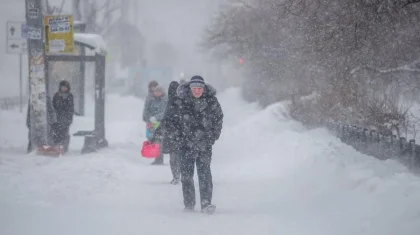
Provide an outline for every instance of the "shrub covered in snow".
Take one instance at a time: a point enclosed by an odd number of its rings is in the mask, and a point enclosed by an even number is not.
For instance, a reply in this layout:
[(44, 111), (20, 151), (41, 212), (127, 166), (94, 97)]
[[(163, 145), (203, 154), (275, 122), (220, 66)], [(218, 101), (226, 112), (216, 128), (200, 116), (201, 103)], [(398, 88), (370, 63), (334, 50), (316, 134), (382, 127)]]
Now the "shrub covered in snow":
[(266, 105), (295, 96), (307, 96), (313, 92), (317, 95), (305, 104), (305, 122), (309, 122), (309, 116), (316, 116), (372, 126), (385, 131), (393, 127), (402, 128), (407, 125), (407, 107), (400, 107), (403, 100), (415, 98), (419, 93), (419, 82), (416, 78), (420, 72), (419, 65), (420, 48), (417, 44), (420, 31), (420, 1), (373, 1), (335, 0), (329, 1), (257, 0), (251, 1), (231, 0), (209, 26), (203, 41), (203, 46), (219, 56), (223, 54), (224, 58), (241, 57), (246, 62), (241, 66), (244, 72), (243, 93), (247, 100), (256, 101)]

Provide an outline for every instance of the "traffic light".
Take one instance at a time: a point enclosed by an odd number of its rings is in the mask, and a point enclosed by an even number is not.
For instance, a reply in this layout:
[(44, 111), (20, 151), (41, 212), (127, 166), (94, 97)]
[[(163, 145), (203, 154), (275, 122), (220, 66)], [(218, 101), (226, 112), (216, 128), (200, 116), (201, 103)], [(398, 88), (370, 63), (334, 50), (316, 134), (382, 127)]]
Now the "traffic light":
[(240, 58), (239, 60), (239, 64), (242, 65), (244, 63), (244, 59)]

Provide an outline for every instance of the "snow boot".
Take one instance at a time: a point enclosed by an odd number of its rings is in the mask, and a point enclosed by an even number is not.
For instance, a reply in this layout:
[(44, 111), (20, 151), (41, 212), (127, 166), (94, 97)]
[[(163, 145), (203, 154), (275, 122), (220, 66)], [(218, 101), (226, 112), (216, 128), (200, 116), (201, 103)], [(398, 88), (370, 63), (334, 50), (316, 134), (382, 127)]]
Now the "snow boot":
[(150, 164), (153, 165), (164, 165), (163, 161), (154, 161)]
[(184, 208), (184, 212), (194, 212), (194, 207), (192, 206), (187, 206)]
[(161, 157), (159, 157), (155, 158), (155, 160), (150, 164), (153, 165), (164, 165), (164, 159), (162, 155)]
[(172, 185), (176, 185), (180, 183), (180, 178), (175, 178), (170, 182)]
[(215, 212), (216, 206), (214, 205), (209, 205), (201, 209), (201, 212), (207, 214), (211, 215), (212, 214)]

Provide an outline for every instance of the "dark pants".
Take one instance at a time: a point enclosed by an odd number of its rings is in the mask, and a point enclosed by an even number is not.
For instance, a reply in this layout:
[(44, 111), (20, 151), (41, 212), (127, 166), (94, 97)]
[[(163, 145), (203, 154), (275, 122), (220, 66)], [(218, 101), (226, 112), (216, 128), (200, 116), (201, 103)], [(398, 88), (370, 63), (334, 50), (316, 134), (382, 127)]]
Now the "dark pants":
[(181, 158), (183, 154), (183, 151), (175, 151), (171, 153), (170, 154), (170, 166), (173, 176), (174, 179), (178, 179), (180, 178), (181, 170), (180, 171), (181, 165)]
[(162, 153), (161, 155), (154, 159), (155, 160), (151, 163), (154, 164), (160, 164), (158, 165), (164, 164), (164, 156)]
[(63, 145), (64, 149), (65, 152), (69, 151), (68, 150), (70, 138), (69, 131), (69, 125), (61, 124), (62, 123), (57, 123), (53, 125), (54, 131), (54, 143), (57, 145)]
[(27, 153), (31, 153), (34, 149), (34, 148), (31, 138), (31, 133), (32, 132), (28, 131), (28, 142)]
[(212, 151), (210, 149), (204, 152), (190, 151), (186, 151), (185, 155), (181, 156), (181, 178), (184, 201), (185, 207), (194, 207), (196, 203), (194, 182), (193, 178), (194, 174), (194, 165), (196, 164), (197, 168), (197, 172), (199, 183), (201, 207), (201, 209), (211, 204), (213, 189), (213, 184), (212, 180), (211, 167), (210, 169)]

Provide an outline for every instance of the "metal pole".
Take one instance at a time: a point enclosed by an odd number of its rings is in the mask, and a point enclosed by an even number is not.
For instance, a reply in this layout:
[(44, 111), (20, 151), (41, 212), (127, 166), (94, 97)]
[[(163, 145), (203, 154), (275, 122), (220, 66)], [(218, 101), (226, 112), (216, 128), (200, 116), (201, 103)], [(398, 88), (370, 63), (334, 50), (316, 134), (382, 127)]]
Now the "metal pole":
[(28, 62), (30, 95), (30, 134), (32, 143), (36, 148), (45, 145), (49, 145), (47, 105), (47, 96), (45, 76), (45, 64), (44, 59), (45, 55), (44, 48), (44, 40), (45, 38), (43, 25), (42, 4), (41, 0), (25, 0), (26, 11), (26, 15), (28, 55)]
[[(79, 109), (80, 115), (83, 116), (85, 115), (85, 86), (86, 80), (85, 82), (86, 76), (86, 61), (82, 60), (80, 63), (80, 74), (79, 93), (80, 91), (79, 97), (80, 95), (79, 102)], [(81, 47), (81, 55), (83, 58), (86, 54), (85, 47)]]
[(81, 15), (79, 14), (81, 13), (80, 10), (80, 0), (72, 0), (72, 12), (74, 21), (81, 21), (82, 19)]
[(95, 71), (95, 132), (99, 138), (104, 138), (105, 136), (105, 100), (105, 85), (104, 87), (105, 81), (105, 57), (97, 54), (96, 56)]
[(23, 108), (23, 87), (22, 70), (22, 53), (20, 53), (19, 56), (19, 89), (20, 105), (20, 111), (22, 114)]

